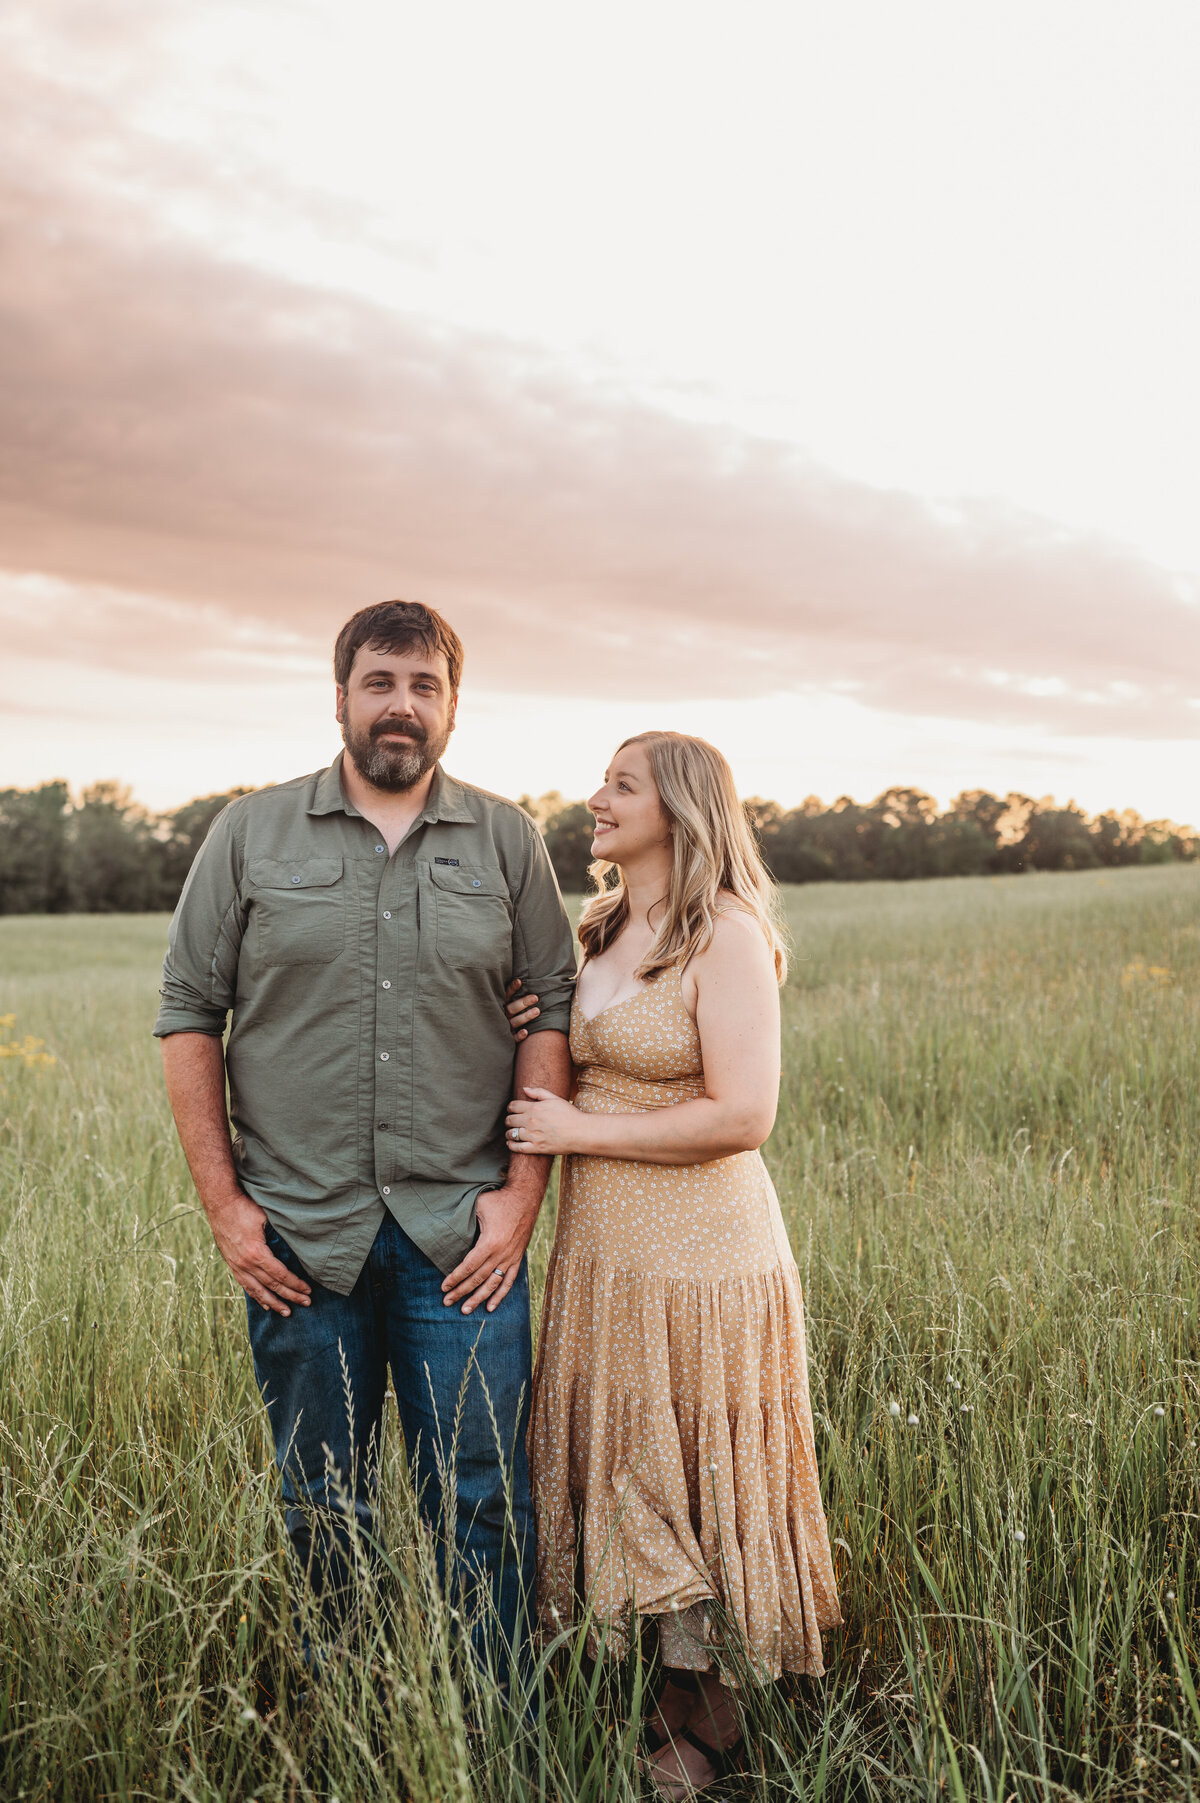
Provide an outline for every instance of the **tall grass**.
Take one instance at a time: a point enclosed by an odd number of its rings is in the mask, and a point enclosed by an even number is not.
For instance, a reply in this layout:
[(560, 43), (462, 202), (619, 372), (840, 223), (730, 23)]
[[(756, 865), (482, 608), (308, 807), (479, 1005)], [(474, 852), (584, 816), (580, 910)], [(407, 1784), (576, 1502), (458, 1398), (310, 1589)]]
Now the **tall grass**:
[[(1196, 1556), (1200, 1512), (1197, 1153), (1200, 1142), (1200, 871), (1161, 866), (1118, 873), (799, 889), (788, 896), (797, 953), (784, 1009), (785, 1079), (778, 1126), (767, 1151), (805, 1283), (818, 1448), (847, 1624), (830, 1642), (828, 1678), (747, 1696), (746, 1770), (721, 1793), (750, 1798), (1200, 1798)], [(649, 1794), (636, 1762), (636, 1726), (653, 1673), (639, 1654), (593, 1667), (570, 1636), (539, 1652), (514, 1709), (459, 1655), (459, 1628), (437, 1595), (431, 1544), (417, 1526), (393, 1415), (384, 1446), (384, 1565), (367, 1584), (360, 1654), (312, 1686), (295, 1662), (272, 1454), (246, 1345), (242, 1305), (196, 1212), (149, 1041), (162, 919), (0, 920), (0, 1042), (19, 1048), (0, 1060), (0, 1591), (5, 1653), (0, 1691), (0, 1797), (137, 1799), (610, 1798)], [(531, 1260), (540, 1286), (552, 1223), (546, 1215)]]

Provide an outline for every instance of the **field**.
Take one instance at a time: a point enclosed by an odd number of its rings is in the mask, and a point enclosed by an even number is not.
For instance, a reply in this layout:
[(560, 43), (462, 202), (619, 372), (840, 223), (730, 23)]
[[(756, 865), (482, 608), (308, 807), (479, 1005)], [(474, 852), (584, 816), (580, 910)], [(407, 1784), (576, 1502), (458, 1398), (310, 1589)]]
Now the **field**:
[[(847, 1624), (832, 1640), (826, 1680), (747, 1696), (749, 1758), (730, 1798), (1200, 1798), (1198, 1525), (1200, 1521), (1200, 1223), (1200, 868), (1167, 866), (1110, 873), (795, 889), (787, 895), (796, 953), (785, 1001), (785, 1081), (778, 1125), (767, 1150), (805, 1285), (818, 1446)], [(639, 1660), (591, 1669), (572, 1643), (548, 1651), (535, 1676), (542, 1708), (514, 1724), (472, 1673), (456, 1682), (453, 1636), (433, 1589), (393, 1433), (388, 1453), (386, 1526), (392, 1557), (361, 1662), (334, 1674), (297, 1709), (273, 1464), (245, 1343), (243, 1308), (196, 1212), (148, 1037), (165, 921), (157, 917), (0, 919), (0, 1040), (13, 1049), (0, 1062), (0, 1620), (0, 1797), (93, 1799), (511, 1798), (619, 1799), (651, 1794), (637, 1773), (635, 1729), (646, 1672)], [(550, 1220), (543, 1219), (533, 1263), (544, 1272)]]

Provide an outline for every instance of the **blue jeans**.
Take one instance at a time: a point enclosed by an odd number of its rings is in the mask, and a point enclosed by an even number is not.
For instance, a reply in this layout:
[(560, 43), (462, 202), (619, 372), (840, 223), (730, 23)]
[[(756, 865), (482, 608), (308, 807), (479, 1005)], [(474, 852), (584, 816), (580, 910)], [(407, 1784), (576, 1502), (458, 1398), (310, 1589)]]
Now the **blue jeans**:
[[(420, 1252), (389, 1214), (380, 1227), (365, 1266), (349, 1296), (338, 1295), (311, 1278), (285, 1240), (270, 1227), (266, 1237), (272, 1253), (311, 1284), (311, 1304), (284, 1317), (247, 1300), (250, 1338), (258, 1383), (267, 1406), (282, 1478), (287, 1530), (293, 1553), (319, 1601), (327, 1628), (336, 1640), (353, 1614), (355, 1583), (346, 1518), (352, 1506), (364, 1547), (370, 1552), (387, 1373), (391, 1369), (412, 1479), (437, 1547), (439, 1577), (447, 1594), (474, 1614), (479, 1586), (487, 1586), (505, 1645), (493, 1650), (505, 1668), (530, 1617), (535, 1559), (535, 1539), (525, 1444), (531, 1389), (531, 1342), (528, 1277), (525, 1262), (508, 1296), (491, 1315), (482, 1305), (469, 1317), (442, 1302), (442, 1272)], [(455, 1559), (447, 1580), (443, 1485), (453, 1462)], [(475, 1627), (477, 1646), (488, 1630)]]

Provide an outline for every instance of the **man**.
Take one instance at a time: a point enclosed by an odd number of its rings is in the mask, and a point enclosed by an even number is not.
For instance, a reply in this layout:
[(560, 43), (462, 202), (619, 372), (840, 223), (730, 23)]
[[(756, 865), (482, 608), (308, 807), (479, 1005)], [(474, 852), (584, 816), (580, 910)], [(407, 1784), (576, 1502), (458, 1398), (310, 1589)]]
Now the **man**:
[[(184, 1151), (219, 1250), (247, 1297), (251, 1346), (282, 1473), (288, 1536), (334, 1636), (345, 1623), (354, 1590), (346, 1498), (369, 1546), (384, 1396), (390, 1366), (413, 1477), (451, 1590), (486, 1581), (510, 1649), (532, 1586), (534, 1539), (524, 1443), (531, 1373), (527, 1250), (551, 1161), (506, 1156), (503, 1119), (515, 1084), (567, 1093), (569, 1007), (575, 969), (571, 932), (537, 828), (518, 807), (447, 776), (439, 762), (454, 726), (463, 647), (432, 608), (395, 601), (360, 610), (343, 627), (335, 648), (336, 701), (345, 749), (328, 769), (234, 801), (217, 819), (193, 865), (171, 924), (158, 1021), (168, 1092)], [(539, 993), (541, 1013), (515, 1054), (503, 1003), (512, 977)], [(453, 1441), (456, 1557), (445, 1572), (443, 1493)]]

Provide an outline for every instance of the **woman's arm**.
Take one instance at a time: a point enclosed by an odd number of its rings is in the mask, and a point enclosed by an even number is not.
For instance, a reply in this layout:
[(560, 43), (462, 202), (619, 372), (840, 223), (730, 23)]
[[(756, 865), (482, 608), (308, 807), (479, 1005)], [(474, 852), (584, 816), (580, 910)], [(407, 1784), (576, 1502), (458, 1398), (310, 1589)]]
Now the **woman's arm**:
[(693, 961), (690, 971), (696, 986), (696, 1023), (700, 1037), (706, 1096), (644, 1113), (583, 1113), (544, 1090), (526, 1090), (527, 1101), (511, 1105), (508, 1117), (510, 1150), (541, 1154), (569, 1152), (671, 1165), (693, 1164), (758, 1148), (769, 1135), (775, 1119), (780, 1071), (779, 1003), (773, 958), (759, 926), (745, 914), (731, 912), (719, 917), (710, 947)]

